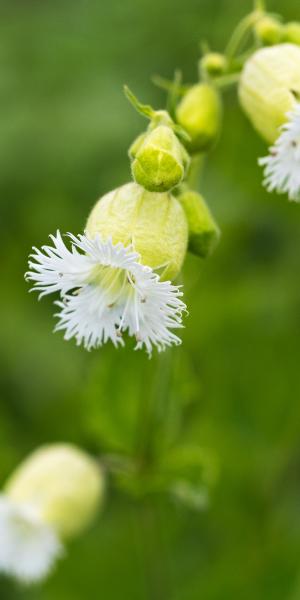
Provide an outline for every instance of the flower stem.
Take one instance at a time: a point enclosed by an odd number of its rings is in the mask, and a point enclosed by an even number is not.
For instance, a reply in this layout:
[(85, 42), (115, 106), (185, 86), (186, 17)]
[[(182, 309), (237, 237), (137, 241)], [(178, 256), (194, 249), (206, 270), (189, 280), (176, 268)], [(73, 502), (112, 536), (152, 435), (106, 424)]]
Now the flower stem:
[(240, 74), (239, 72), (236, 73), (232, 73), (227, 75), (221, 76), (215, 79), (214, 78), (214, 83), (218, 88), (223, 89), (232, 85), (234, 85), (239, 82)]
[(138, 555), (141, 561), (141, 567), (145, 583), (146, 592), (144, 597), (150, 600), (165, 600), (173, 597), (169, 565), (169, 554), (165, 543), (163, 527), (165, 526), (160, 517), (158, 503), (152, 498), (148, 498), (134, 508), (134, 516), (133, 514), (136, 543)]
[(261, 17), (263, 12), (261, 8), (257, 9), (242, 19), (234, 31), (230, 40), (227, 46), (225, 53), (229, 61), (233, 59), (238, 51), (246, 36)]
[(193, 156), (191, 162), (186, 182), (190, 188), (195, 189), (197, 190), (199, 186), (201, 173), (203, 169), (205, 161), (205, 154), (200, 154)]

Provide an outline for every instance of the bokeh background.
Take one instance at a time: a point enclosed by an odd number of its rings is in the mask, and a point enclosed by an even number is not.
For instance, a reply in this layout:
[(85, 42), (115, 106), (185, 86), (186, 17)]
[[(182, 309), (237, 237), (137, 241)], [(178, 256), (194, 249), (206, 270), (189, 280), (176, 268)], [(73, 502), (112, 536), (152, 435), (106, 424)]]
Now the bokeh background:
[[(116, 351), (108, 346), (91, 354), (51, 333), (54, 322), (51, 297), (38, 304), (23, 278), (30, 246), (45, 244), (48, 234), (57, 230), (81, 232), (90, 208), (101, 194), (127, 181), (130, 176), (126, 149), (145, 124), (124, 99), (122, 85), (128, 83), (142, 100), (161, 108), (166, 96), (151, 83), (153, 73), (171, 77), (175, 67), (183, 69), (185, 81), (195, 81), (200, 39), (207, 38), (215, 49), (222, 50), (234, 25), (251, 7), (250, 0), (47, 0), (1, 0), (0, 40), (1, 341), (0, 468), (1, 483), (21, 459), (36, 446), (51, 441), (72, 441), (92, 452), (135, 452), (142, 442), (144, 433), (139, 414), (149, 388), (156, 403), (152, 432), (159, 440), (158, 449), (172, 443), (200, 445), (215, 458), (219, 474), (206, 510), (193, 511), (163, 495), (142, 502), (113, 488), (108, 491), (105, 509), (96, 526), (68, 548), (68, 557), (44, 585), (25, 589), (5, 578), (0, 579), (0, 597), (4, 600), (80, 600), (93, 598), (143, 600), (233, 600), (297, 600), (300, 596), (300, 383), (299, 379), (300, 287), (300, 208), (282, 197), (269, 195), (261, 188), (261, 173), (255, 162), (266, 150), (239, 110), (234, 90), (227, 93), (224, 129), (219, 146), (211, 153), (200, 185), (222, 229), (222, 241), (215, 255), (206, 262), (189, 256), (183, 276), (189, 312), (181, 346), (160, 362), (129, 350)], [(299, 0), (270, 0), (268, 8), (290, 20), (299, 18)]]

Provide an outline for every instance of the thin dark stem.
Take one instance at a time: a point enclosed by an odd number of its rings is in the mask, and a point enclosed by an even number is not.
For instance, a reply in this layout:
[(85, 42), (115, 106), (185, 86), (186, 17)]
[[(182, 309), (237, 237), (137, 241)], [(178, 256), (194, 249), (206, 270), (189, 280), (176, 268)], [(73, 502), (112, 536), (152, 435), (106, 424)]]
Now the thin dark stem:
[(163, 526), (159, 518), (157, 505), (153, 499), (149, 498), (136, 508), (135, 517), (136, 536), (138, 553), (142, 560), (142, 569), (145, 582), (147, 600), (171, 600), (173, 596), (172, 591), (171, 581), (166, 554), (166, 550), (164, 546), (164, 537), (162, 529)]

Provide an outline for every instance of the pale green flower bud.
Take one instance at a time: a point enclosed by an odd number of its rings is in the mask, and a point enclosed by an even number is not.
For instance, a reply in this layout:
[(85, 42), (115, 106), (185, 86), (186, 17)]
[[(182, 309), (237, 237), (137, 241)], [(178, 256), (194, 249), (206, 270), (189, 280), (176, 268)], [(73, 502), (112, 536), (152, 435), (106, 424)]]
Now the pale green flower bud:
[(136, 158), (137, 153), (141, 147), (147, 136), (147, 133), (143, 133), (137, 137), (131, 145), (128, 151), (129, 157), (132, 161), (133, 160)]
[(170, 126), (164, 124), (160, 124), (152, 129), (151, 125), (147, 134), (139, 137), (130, 148), (129, 155), (133, 158), (132, 167), (132, 173), (135, 181), (149, 191), (156, 192), (164, 192), (170, 190), (181, 182), (185, 174), (189, 161), (187, 153)]
[(211, 85), (204, 83), (200, 83), (190, 88), (177, 106), (176, 115), (177, 122), (184, 128), (192, 140), (186, 143), (186, 147), (190, 153), (197, 153), (207, 151), (213, 146), (216, 141), (220, 131), (222, 112), (222, 106), (220, 97), (216, 89)]
[(259, 20), (255, 25), (254, 29), (257, 39), (261, 42), (266, 45), (272, 45), (277, 44), (282, 41), (283, 37), (283, 27), (280, 21), (273, 17), (266, 15)]
[(202, 57), (199, 62), (200, 72), (204, 72), (212, 76), (222, 75), (226, 70), (228, 65), (226, 57), (223, 54), (215, 52), (209, 52)]
[(288, 22), (284, 27), (283, 32), (284, 40), (291, 43), (298, 45), (300, 45), (300, 23), (298, 22)]
[(86, 232), (89, 237), (94, 238), (98, 233), (103, 239), (112, 238), (113, 243), (121, 242), (125, 246), (132, 244), (135, 251), (139, 253), (142, 263), (154, 269), (164, 266), (161, 279), (174, 279), (179, 272), (182, 266), (186, 251), (188, 235), (187, 221), (183, 210), (177, 199), (169, 193), (157, 193), (149, 192), (142, 187), (135, 183), (129, 183), (103, 196), (93, 208), (87, 221)]
[(300, 94), (300, 48), (292, 44), (282, 44), (258, 50), (246, 63), (241, 76), (239, 88), (239, 99), (244, 110), (254, 127), (268, 142), (273, 143), (279, 136), (279, 129), (287, 120), (287, 115), (293, 108), (295, 104), (295, 94)]
[(100, 465), (84, 452), (74, 446), (66, 444), (54, 444), (39, 449), (32, 454), (18, 467), (5, 486), (5, 496), (18, 505), (30, 506), (31, 510), (35, 510), (42, 522), (52, 527), (58, 536), (60, 540), (75, 536), (87, 527), (95, 517), (103, 501), (104, 491), (104, 478)]
[(189, 243), (188, 248), (193, 253), (204, 258), (210, 256), (215, 248), (220, 238), (220, 230), (202, 196), (198, 193), (191, 190), (186, 190), (178, 198), (185, 212), (187, 218), (189, 230)]

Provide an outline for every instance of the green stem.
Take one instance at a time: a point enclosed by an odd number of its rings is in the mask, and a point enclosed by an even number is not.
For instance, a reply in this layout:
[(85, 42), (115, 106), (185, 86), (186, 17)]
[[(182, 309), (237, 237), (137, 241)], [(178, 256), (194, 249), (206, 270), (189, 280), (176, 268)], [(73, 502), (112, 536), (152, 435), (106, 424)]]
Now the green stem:
[(219, 89), (223, 89), (229, 87), (238, 83), (240, 76), (240, 72), (236, 72), (238, 73), (232, 73), (227, 75), (221, 76), (215, 79), (214, 78), (214, 83)]
[(227, 46), (225, 54), (230, 62), (235, 56), (246, 36), (261, 17), (262, 15), (262, 10), (258, 9), (260, 10), (256, 10), (245, 17), (238, 25), (233, 33), (231, 38)]
[(203, 154), (200, 154), (193, 156), (191, 162), (186, 182), (190, 188), (195, 189), (197, 190), (199, 186), (200, 178), (201, 173), (203, 169), (205, 160), (205, 155)]
[(184, 95), (190, 88), (192, 84), (183, 84), (169, 80), (158, 75), (154, 75), (152, 78), (152, 82), (158, 87), (168, 92), (173, 92), (175, 87), (176, 89), (176, 93), (179, 97), (180, 96)]
[(126, 97), (138, 113), (147, 118), (151, 120), (155, 117), (156, 111), (149, 105), (142, 104), (133, 93), (127, 85), (124, 85), (124, 92)]
[(158, 507), (154, 499), (149, 498), (136, 507), (135, 512), (135, 522), (137, 546), (138, 553), (142, 560), (142, 568), (145, 581), (146, 592), (145, 597), (149, 600), (165, 600), (173, 597), (171, 586), (171, 579), (169, 570), (167, 550), (164, 546), (163, 532), (162, 530), (164, 525), (159, 518)]
[(167, 109), (172, 118), (175, 119), (176, 113), (176, 107), (178, 100), (180, 96), (180, 91), (179, 89), (181, 85), (182, 81), (182, 75), (181, 71), (177, 70), (176, 70), (174, 74), (173, 85), (168, 92), (167, 103)]
[(266, 5), (264, 0), (255, 0), (254, 5), (254, 7), (256, 11), (265, 12), (266, 8)]
[(137, 459), (141, 469), (146, 468), (154, 462), (161, 442), (161, 436), (163, 436), (163, 431), (161, 425), (167, 420), (168, 392), (173, 354), (171, 349), (156, 357), (156, 364), (151, 363), (152, 373), (148, 376), (153, 378), (146, 395), (141, 392), (140, 406), (137, 423), (137, 438), (136, 451)]

